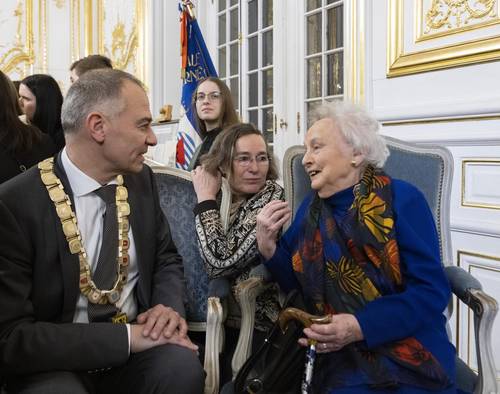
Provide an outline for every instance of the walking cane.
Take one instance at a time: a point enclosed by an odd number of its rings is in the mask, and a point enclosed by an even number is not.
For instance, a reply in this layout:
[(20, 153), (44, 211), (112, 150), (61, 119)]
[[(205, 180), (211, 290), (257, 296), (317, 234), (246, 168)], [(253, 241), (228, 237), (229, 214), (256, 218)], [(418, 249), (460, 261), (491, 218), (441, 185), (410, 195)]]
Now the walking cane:
[[(288, 322), (293, 319), (301, 322), (303, 326), (307, 328), (314, 324), (325, 324), (330, 323), (331, 319), (330, 315), (320, 316), (312, 315), (299, 309), (290, 307), (280, 312), (278, 320), (281, 329), (284, 333), (288, 326)], [(312, 380), (314, 363), (316, 356), (316, 340), (308, 339), (308, 348), (306, 354), (305, 368), (301, 388), (301, 394), (311, 394), (311, 384)]]

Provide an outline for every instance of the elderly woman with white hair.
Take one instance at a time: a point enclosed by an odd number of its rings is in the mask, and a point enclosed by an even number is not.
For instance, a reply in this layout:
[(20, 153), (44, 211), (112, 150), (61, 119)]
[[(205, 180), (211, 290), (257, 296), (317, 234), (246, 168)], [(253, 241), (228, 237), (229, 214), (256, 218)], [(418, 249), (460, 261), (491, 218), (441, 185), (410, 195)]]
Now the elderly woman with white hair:
[(284, 291), (300, 289), (311, 314), (330, 315), (330, 322), (324, 325), (314, 324), (304, 330), (305, 337), (298, 342), (306, 347), (309, 339), (316, 340), (318, 355), (313, 380), (313, 393), (455, 393), (455, 349), (448, 339), (443, 312), (451, 296), (450, 289), (441, 264), (437, 233), (431, 212), (421, 192), (409, 183), (389, 177), (381, 169), (388, 155), (384, 140), (378, 133), (379, 123), (361, 107), (337, 102), (323, 105), (316, 112), (316, 120), (306, 134), (303, 164), (311, 180), (312, 193), (303, 201), (290, 228), (277, 242), (278, 231), (292, 214), (285, 201), (272, 201), (263, 208), (257, 218), (257, 243), (266, 266)]

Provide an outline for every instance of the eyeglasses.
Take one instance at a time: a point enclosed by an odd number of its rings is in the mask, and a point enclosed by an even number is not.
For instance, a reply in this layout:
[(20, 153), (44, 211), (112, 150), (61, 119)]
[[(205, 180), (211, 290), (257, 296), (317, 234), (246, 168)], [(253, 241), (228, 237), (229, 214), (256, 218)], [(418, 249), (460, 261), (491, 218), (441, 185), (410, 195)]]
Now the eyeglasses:
[(243, 167), (247, 167), (251, 164), (254, 159), (258, 166), (263, 166), (268, 164), (270, 159), (268, 155), (266, 154), (260, 154), (254, 157), (253, 157), (249, 155), (243, 154), (241, 155), (237, 155), (234, 159), (234, 160), (239, 166)]
[(203, 102), (207, 97), (209, 102), (211, 102), (219, 100), (221, 97), (221, 92), (214, 91), (216, 92), (205, 93), (201, 92), (196, 94), (195, 99), (195, 101), (199, 102)]

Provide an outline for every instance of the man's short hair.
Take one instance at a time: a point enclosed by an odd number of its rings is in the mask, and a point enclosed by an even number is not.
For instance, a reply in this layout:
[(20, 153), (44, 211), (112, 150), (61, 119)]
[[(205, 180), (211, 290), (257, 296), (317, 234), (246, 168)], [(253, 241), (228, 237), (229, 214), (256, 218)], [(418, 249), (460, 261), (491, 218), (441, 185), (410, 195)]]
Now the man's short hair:
[(107, 57), (99, 54), (90, 55), (74, 62), (72, 64), (70, 67), (70, 71), (75, 70), (76, 76), (81, 77), (85, 73), (91, 70), (107, 68), (111, 69), (113, 68), (111, 60)]
[(122, 98), (122, 89), (125, 81), (131, 82), (144, 89), (142, 82), (132, 75), (124, 71), (112, 69), (100, 69), (90, 71), (86, 73), (73, 84), (68, 91), (63, 103), (61, 116), (62, 120), (62, 124), (65, 134), (74, 133), (81, 129), (89, 113), (94, 111), (98, 111), (110, 117), (118, 116), (125, 108), (125, 104)]

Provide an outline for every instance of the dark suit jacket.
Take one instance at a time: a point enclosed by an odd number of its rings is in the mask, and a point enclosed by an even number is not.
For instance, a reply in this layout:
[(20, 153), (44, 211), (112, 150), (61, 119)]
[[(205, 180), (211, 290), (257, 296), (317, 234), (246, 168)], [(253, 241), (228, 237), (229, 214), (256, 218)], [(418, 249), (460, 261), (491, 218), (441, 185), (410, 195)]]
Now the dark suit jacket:
[(46, 134), (42, 134), (41, 141), (33, 146), (29, 151), (18, 152), (16, 153), (7, 151), (4, 147), (0, 145), (0, 184), (17, 175), (22, 173), (20, 166), (24, 166), (25, 168), (29, 168), (48, 157), (54, 155), (57, 151), (52, 139)]
[[(50, 200), (45, 187), (41, 182), (38, 167), (33, 168), (0, 186), (0, 371), (4, 374), (30, 373), (54, 370), (85, 370), (115, 366), (125, 363), (128, 358), (128, 337), (125, 325), (108, 323), (77, 324), (72, 322), (79, 291), (79, 265), (77, 255), (71, 255), (53, 204)], [(138, 261), (139, 279), (135, 290), (139, 313), (159, 303), (171, 307), (184, 316), (184, 285), (182, 261), (171, 238), (167, 220), (160, 209), (156, 186), (151, 170), (145, 166), (141, 173), (124, 177), (128, 191), (131, 210), (129, 218), (134, 235)], [(65, 177), (60, 168), (56, 168), (56, 173), (64, 183)], [(66, 180), (65, 189), (68, 194), (70, 190)]]

